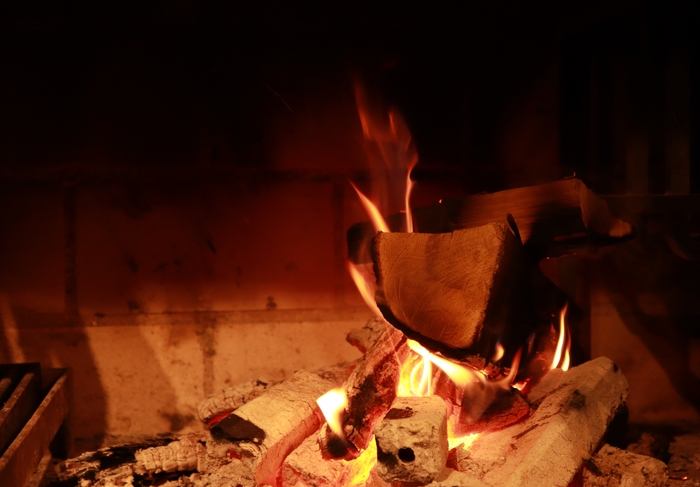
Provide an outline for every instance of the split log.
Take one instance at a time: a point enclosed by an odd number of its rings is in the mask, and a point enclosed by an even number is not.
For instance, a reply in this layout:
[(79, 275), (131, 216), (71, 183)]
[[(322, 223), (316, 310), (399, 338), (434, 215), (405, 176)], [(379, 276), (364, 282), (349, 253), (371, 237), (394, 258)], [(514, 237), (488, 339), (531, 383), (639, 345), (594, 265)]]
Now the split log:
[(286, 458), (283, 464), (281, 472), (281, 487), (295, 487), (301, 485), (319, 487), (355, 486), (364, 484), (367, 479), (376, 460), (377, 451), (375, 441), (371, 442), (369, 446), (358, 458), (350, 460), (338, 459), (325, 459), (323, 455), (317, 438), (313, 435), (306, 439), (303, 443)]
[(525, 420), (510, 427), (496, 432), (482, 434), (471, 446), (469, 450), (456, 449), (456, 465), (459, 470), (490, 485), (502, 487), (534, 487), (544, 485), (555, 487), (565, 487), (571, 482), (584, 460), (590, 458), (597, 447), (609, 423), (626, 400), (628, 385), (626, 380), (615, 364), (607, 358), (601, 357), (560, 374), (559, 380), (550, 382), (551, 387), (534, 414)]
[(377, 304), (387, 321), (427, 347), (452, 357), (461, 357), (468, 353), (489, 354), (499, 339), (508, 351), (525, 342), (526, 338), (538, 325), (533, 303), (531, 276), (533, 264), (524, 257), (521, 243), (510, 227), (497, 223), (490, 223), (484, 226), (442, 234), (396, 233), (378, 233), (372, 248), (378, 287), (375, 296)]
[(661, 461), (651, 457), (637, 454), (618, 449), (609, 445), (604, 445), (595, 456), (585, 463), (585, 467), (583, 471), (583, 487), (622, 487), (626, 486), (645, 487), (665, 487), (669, 479), (667, 466)]
[(392, 408), (375, 431), (377, 447), (377, 472), (382, 479), (388, 482), (417, 482), (423, 484), (433, 481), (445, 468), (448, 452), (447, 429), (447, 406), (444, 400), (438, 396), (428, 397), (400, 397), (395, 400)]
[(267, 393), (245, 404), (211, 428), (212, 439), (207, 442), (207, 471), (212, 472), (216, 470), (222, 481), (245, 487), (262, 484), (278, 470), (285, 458), (309, 436), (319, 429), (322, 417), (315, 400), (332, 388), (333, 384), (307, 371), (298, 371), (291, 377), (280, 384), (269, 389)]
[(388, 326), (379, 338), (362, 358), (344, 385), (348, 405), (341, 425), (345, 436), (343, 450), (336, 447), (328, 448), (331, 442), (338, 439), (330, 435), (322, 435), (320, 439), (324, 453), (337, 458), (355, 458), (369, 446), (376, 426), (384, 417), (396, 398), (401, 364), (408, 354), (409, 350), (406, 344), (406, 337), (398, 329)]
[[(415, 230), (422, 233), (443, 233), (461, 229), (478, 227), (491, 222), (506, 223), (507, 214), (512, 215), (519, 229), (524, 245), (532, 255), (539, 259), (546, 257), (557, 257), (571, 253), (588, 245), (606, 245), (624, 241), (633, 237), (634, 231), (632, 225), (613, 216), (610, 211), (607, 203), (592, 192), (578, 179), (572, 178), (546, 184), (466, 197), (461, 199), (447, 200), (439, 204), (412, 210)], [(362, 222), (351, 227), (347, 233), (349, 259), (357, 264), (370, 262), (370, 243), (376, 232), (371, 222)], [(405, 213), (390, 215), (387, 222), (392, 232), (404, 231)]]
[(354, 329), (350, 331), (346, 337), (346, 341), (353, 346), (355, 346), (360, 352), (365, 353), (379, 338), (385, 330), (387, 325), (385, 320), (375, 317), (369, 320), (361, 329)]
[[(209, 396), (198, 405), (198, 415), (201, 421), (211, 427), (226, 416), (248, 402), (266, 393), (269, 388), (280, 383), (282, 381), (275, 381), (256, 379), (238, 384), (221, 390)], [(339, 387), (346, 381), (356, 366), (356, 362), (348, 362), (325, 367), (314, 371), (313, 373), (323, 379), (331, 382), (334, 386)]]

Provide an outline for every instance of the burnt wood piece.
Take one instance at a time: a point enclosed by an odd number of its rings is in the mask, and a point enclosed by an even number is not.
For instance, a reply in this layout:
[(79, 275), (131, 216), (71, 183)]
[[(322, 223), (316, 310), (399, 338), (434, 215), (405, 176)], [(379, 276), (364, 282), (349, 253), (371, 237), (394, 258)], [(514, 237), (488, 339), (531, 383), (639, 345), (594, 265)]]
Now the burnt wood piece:
[(592, 458), (584, 463), (583, 476), (583, 487), (621, 487), (625, 486), (648, 487), (664, 487), (668, 485), (669, 478), (668, 473), (668, 467), (661, 461), (652, 457), (633, 453), (616, 448), (605, 444)]
[(374, 240), (372, 251), (377, 279), (376, 303), (387, 321), (427, 347), (457, 358), (470, 354), (489, 355), (499, 338), (507, 350), (515, 350), (539, 324), (534, 306), (533, 264), (525, 257), (521, 243), (510, 227), (497, 223), (489, 223), (483, 226), (441, 234), (409, 233), (379, 233)]
[[(415, 231), (423, 233), (443, 233), (461, 229), (478, 227), (490, 222), (500, 222), (506, 225), (508, 213), (512, 215), (518, 227), (523, 243), (530, 253), (537, 258), (556, 257), (571, 253), (588, 245), (606, 245), (624, 241), (633, 237), (634, 231), (632, 225), (613, 216), (604, 200), (598, 197), (578, 179), (572, 178), (550, 183), (502, 191), (496, 193), (475, 195), (460, 199), (446, 200), (439, 204), (412, 210)], [(347, 232), (348, 254), (351, 261), (358, 264), (371, 262), (370, 243), (376, 232), (371, 222), (362, 222), (352, 226)], [(405, 213), (390, 215), (387, 222), (392, 232), (405, 231)]]
[(136, 462), (134, 466), (134, 473), (141, 475), (152, 475), (164, 472), (174, 472), (203, 471), (205, 466), (206, 456), (206, 434), (193, 434), (180, 437), (176, 440), (166, 445), (152, 447), (139, 450), (134, 455)]
[(37, 467), (40, 461), (59, 429), (70, 415), (72, 391), (70, 370), (65, 370), (48, 392), (23, 428), (0, 459), (0, 485), (7, 486), (21, 486), (25, 485)]
[[(369, 349), (360, 361), (345, 384), (348, 406), (342, 424), (348, 449), (345, 453), (346, 458), (356, 457), (369, 446), (375, 428), (389, 410), (397, 394), (401, 365), (407, 356), (409, 351), (404, 334), (389, 325), (381, 336)], [(328, 452), (328, 444), (321, 444), (322, 449)], [(328, 441), (333, 436), (329, 435), (319, 441)]]
[(301, 370), (280, 384), (271, 388), (263, 395), (245, 404), (211, 428), (210, 432), (212, 437), (207, 443), (207, 472), (215, 472), (219, 478), (234, 485), (248, 486), (261, 485), (280, 468), (285, 458), (309, 436), (318, 430), (321, 424), (322, 416), (315, 400), (333, 388), (333, 384), (309, 372)]
[(503, 487), (532, 487), (544, 485), (555, 487), (567, 487), (585, 460), (590, 458), (600, 443), (609, 423), (626, 401), (628, 390), (627, 381), (615, 364), (604, 356), (573, 368), (564, 373), (555, 373), (554, 380), (542, 381), (540, 385), (549, 384), (549, 389), (539, 396), (540, 403), (537, 411), (525, 420), (500, 431), (482, 434), (468, 450), (456, 449), (456, 465), (459, 470), (489, 485)]
[(359, 458), (349, 460), (339, 459), (326, 459), (323, 455), (316, 434), (308, 438), (286, 458), (281, 470), (280, 483), (281, 487), (296, 487), (302, 485), (306, 486), (325, 487), (350, 486), (364, 485), (363, 481), (368, 475), (372, 466), (376, 461), (376, 445), (373, 441)]
[[(256, 379), (238, 384), (221, 390), (205, 398), (198, 406), (198, 415), (201, 421), (211, 427), (229, 414), (248, 402), (266, 393), (269, 388), (280, 383), (282, 381), (275, 381)], [(354, 369), (356, 362), (342, 363), (317, 369), (312, 373), (330, 382), (336, 387), (342, 386)]]
[(360, 352), (365, 353), (379, 338), (386, 328), (387, 324), (384, 319), (377, 317), (372, 317), (362, 328), (351, 330), (346, 337), (346, 341), (353, 346), (357, 348)]
[(377, 447), (377, 473), (385, 482), (414, 482), (425, 484), (436, 479), (445, 467), (448, 454), (447, 421), (447, 404), (439, 395), (429, 397), (400, 397), (395, 400), (390, 410), (375, 431)]
[[(478, 406), (474, 408), (468, 400), (463, 399), (459, 412), (455, 411), (460, 420), (455, 427), (455, 433), (459, 436), (474, 433), (481, 433), (501, 430), (525, 418), (530, 412), (530, 406), (521, 396), (518, 390), (511, 388), (507, 390), (498, 387), (494, 393), (494, 397), (489, 400), (485, 408)], [(471, 386), (478, 390), (477, 394), (483, 394), (484, 388), (479, 384)], [(469, 393), (464, 395), (469, 397)]]

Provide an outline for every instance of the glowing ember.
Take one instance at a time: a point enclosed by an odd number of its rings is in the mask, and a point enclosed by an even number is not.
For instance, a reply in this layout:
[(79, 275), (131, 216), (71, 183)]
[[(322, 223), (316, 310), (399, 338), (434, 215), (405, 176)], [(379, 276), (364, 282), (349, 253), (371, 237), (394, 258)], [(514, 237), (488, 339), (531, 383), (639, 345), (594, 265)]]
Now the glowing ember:
[(456, 417), (452, 416), (448, 422), (447, 428), (448, 432), (448, 449), (452, 449), (457, 447), (461, 445), (463, 449), (468, 450), (480, 435), (480, 433), (472, 433), (462, 436), (455, 436), (455, 422), (457, 419)]
[(372, 469), (376, 463), (377, 459), (377, 451), (376, 442), (373, 438), (369, 445), (358, 458), (353, 461), (353, 464), (355, 472), (346, 485), (349, 487), (364, 486), (369, 476)]
[(565, 323), (565, 318), (568, 307), (566, 303), (560, 314), (560, 328), (557, 346), (553, 360), (550, 369), (554, 369), (561, 366), (562, 370), (567, 371), (570, 365), (570, 341), (568, 338), (568, 330)]
[(343, 388), (337, 388), (329, 391), (325, 394), (317, 399), (316, 401), (329, 427), (339, 438), (345, 438), (342, 428), (342, 418), (347, 406), (347, 396)]

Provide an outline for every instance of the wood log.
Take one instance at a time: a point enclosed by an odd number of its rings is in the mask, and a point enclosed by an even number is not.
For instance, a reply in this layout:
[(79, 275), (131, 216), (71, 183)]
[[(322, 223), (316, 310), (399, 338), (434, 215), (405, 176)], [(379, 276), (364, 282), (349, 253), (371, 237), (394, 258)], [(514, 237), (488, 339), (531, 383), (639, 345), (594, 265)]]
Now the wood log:
[[(594, 194), (578, 179), (572, 178), (546, 184), (466, 197), (454, 200), (446, 200), (439, 204), (412, 210), (415, 231), (423, 233), (445, 233), (460, 229), (479, 227), (490, 222), (500, 222), (506, 224), (507, 214), (512, 215), (519, 229), (522, 240), (529, 253), (539, 259), (547, 257), (557, 257), (571, 253), (588, 245), (606, 245), (624, 241), (633, 237), (634, 231), (632, 225), (613, 216), (606, 202)], [(349, 259), (356, 264), (371, 262), (370, 243), (376, 232), (371, 222), (362, 222), (351, 227), (347, 233)], [(387, 222), (392, 232), (404, 231), (405, 213), (388, 216)]]
[[(198, 415), (201, 421), (211, 427), (226, 416), (248, 402), (266, 393), (269, 388), (282, 382), (259, 379), (253, 379), (221, 390), (205, 398), (198, 406)], [(356, 366), (356, 362), (348, 362), (325, 367), (313, 371), (314, 374), (325, 380), (331, 382), (334, 386), (339, 387), (346, 381)]]
[(320, 428), (322, 417), (315, 400), (332, 388), (333, 384), (307, 371), (298, 371), (291, 377), (280, 384), (269, 389), (267, 393), (245, 404), (211, 428), (212, 439), (207, 442), (207, 472), (215, 472), (223, 481), (244, 487), (262, 484), (280, 468), (285, 458), (309, 436)]
[(321, 438), (323, 451), (336, 457), (355, 458), (369, 446), (376, 426), (384, 417), (396, 398), (401, 364), (408, 354), (409, 350), (406, 344), (406, 337), (398, 330), (389, 326), (361, 359), (351, 375), (346, 382), (345, 389), (348, 405), (342, 424), (346, 449), (329, 448), (329, 442), (333, 440), (332, 434)]
[(584, 463), (583, 478), (583, 487), (622, 487), (626, 486), (645, 487), (665, 487), (668, 483), (669, 479), (667, 466), (661, 461), (654, 458), (625, 451), (605, 444), (590, 460)]
[(528, 335), (539, 325), (533, 303), (533, 288), (531, 278), (534, 266), (524, 256), (521, 243), (510, 227), (497, 223), (490, 223), (484, 226), (442, 234), (396, 233), (378, 233), (372, 248), (378, 287), (375, 296), (377, 304), (387, 321), (427, 347), (452, 357), (462, 357), (467, 354), (488, 354), (499, 340), (509, 351), (524, 343)]
[(164, 472), (172, 472), (203, 471), (205, 467), (206, 453), (206, 434), (193, 434), (180, 437), (176, 440), (165, 445), (152, 447), (138, 450), (135, 454), (135, 464), (133, 469), (134, 473), (142, 476), (157, 474)]
[(354, 486), (363, 485), (368, 478), (373, 466), (376, 462), (377, 454), (376, 444), (373, 440), (369, 446), (358, 458), (349, 460), (339, 459), (326, 459), (322, 453), (318, 438), (312, 434), (300, 446), (285, 459), (281, 472), (281, 487), (296, 487), (300, 485), (319, 487)]
[(360, 352), (365, 353), (379, 338), (385, 330), (387, 325), (386, 321), (377, 317), (373, 317), (360, 329), (354, 329), (350, 331), (346, 337), (346, 341), (357, 348)]
[(425, 486), (426, 487), (493, 487), (471, 476), (449, 468), (445, 468), (438, 478)]
[(482, 434), (467, 451), (458, 447), (456, 465), (459, 470), (489, 485), (503, 487), (534, 487), (544, 485), (555, 487), (566, 487), (572, 480), (585, 459), (589, 459), (597, 447), (609, 423), (626, 400), (628, 385), (626, 380), (615, 364), (607, 358), (601, 357), (560, 374), (560, 380), (551, 382), (551, 388), (542, 400), (536, 412), (524, 421), (496, 432)]
[(377, 472), (382, 479), (388, 482), (415, 482), (423, 484), (433, 481), (445, 468), (448, 452), (447, 427), (447, 406), (444, 400), (438, 396), (428, 397), (400, 397), (395, 400), (390, 410), (375, 431), (377, 447)]

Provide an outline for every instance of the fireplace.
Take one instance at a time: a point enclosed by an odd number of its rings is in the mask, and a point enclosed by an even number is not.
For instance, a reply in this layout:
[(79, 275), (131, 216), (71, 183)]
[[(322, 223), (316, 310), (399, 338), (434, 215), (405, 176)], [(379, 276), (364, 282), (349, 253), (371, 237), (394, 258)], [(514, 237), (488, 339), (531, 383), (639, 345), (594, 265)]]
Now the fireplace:
[(627, 405), (632, 423), (698, 421), (700, 361), (695, 294), (697, 287), (697, 104), (693, 82), (698, 78), (691, 16), (679, 6), (613, 4), (590, 9), (554, 8), (539, 2), (526, 8), (467, 7), (461, 12), (374, 12), (370, 19), (362, 12), (263, 11), (257, 6), (242, 12), (196, 4), (166, 10), (91, 12), (10, 12), (2, 50), (8, 66), (3, 75), (0, 196), (0, 361), (39, 362), (45, 367), (73, 368), (75, 453), (130, 440), (200, 431), (196, 407), (207, 395), (249, 380), (280, 381), (300, 369), (312, 370), (361, 357), (361, 353), (345, 343), (345, 336), (372, 318), (347, 271), (346, 230), (367, 217), (348, 178), (368, 194), (380, 179), (368, 155), (356, 109), (355, 84), (360, 79), (370, 95), (368, 104), (379, 111), (394, 107), (403, 113), (419, 154), (412, 205), (419, 208), (449, 199), (552, 182), (576, 175), (609, 204), (613, 214), (635, 225), (635, 240), (541, 262), (542, 271), (581, 309), (583, 318), (571, 332), (575, 363), (606, 355), (620, 367), (631, 385)]

